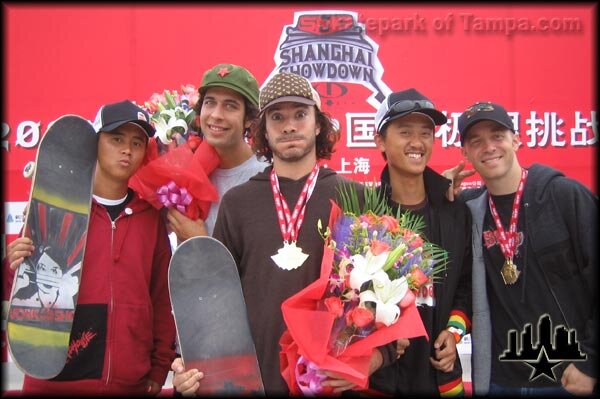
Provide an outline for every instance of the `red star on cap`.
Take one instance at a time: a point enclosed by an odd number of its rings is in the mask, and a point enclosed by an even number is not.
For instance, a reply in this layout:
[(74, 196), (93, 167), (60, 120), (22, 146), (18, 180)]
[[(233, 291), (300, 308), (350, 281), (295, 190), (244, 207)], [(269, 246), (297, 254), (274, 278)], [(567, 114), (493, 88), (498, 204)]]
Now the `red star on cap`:
[(221, 67), (218, 73), (221, 77), (223, 77), (230, 73), (229, 69), (226, 67), (222, 68)]

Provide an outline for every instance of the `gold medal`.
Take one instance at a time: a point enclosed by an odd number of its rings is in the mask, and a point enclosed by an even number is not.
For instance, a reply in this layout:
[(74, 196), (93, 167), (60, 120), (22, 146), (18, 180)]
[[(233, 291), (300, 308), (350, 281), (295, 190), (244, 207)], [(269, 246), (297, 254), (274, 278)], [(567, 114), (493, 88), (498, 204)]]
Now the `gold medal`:
[(488, 200), (490, 211), (496, 227), (496, 232), (500, 249), (505, 258), (505, 261), (501, 270), (501, 274), (505, 285), (512, 285), (517, 281), (520, 274), (512, 260), (518, 249), (519, 243), (519, 235), (517, 231), (517, 227), (520, 202), (523, 194), (524, 187), (528, 172), (525, 168), (521, 170), (521, 178), (514, 197), (508, 232), (505, 231), (493, 200), (492, 195), (488, 195)]
[(502, 268), (501, 273), (503, 280), (506, 285), (510, 285), (514, 284), (517, 280), (521, 272), (515, 266), (511, 259), (506, 259)]

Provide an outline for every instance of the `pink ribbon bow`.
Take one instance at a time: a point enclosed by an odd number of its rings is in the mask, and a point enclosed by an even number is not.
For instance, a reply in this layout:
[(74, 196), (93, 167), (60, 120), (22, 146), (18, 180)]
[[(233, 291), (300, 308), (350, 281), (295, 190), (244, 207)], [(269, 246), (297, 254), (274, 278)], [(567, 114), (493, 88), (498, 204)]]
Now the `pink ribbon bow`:
[(160, 203), (167, 208), (174, 207), (182, 213), (184, 213), (187, 205), (191, 203), (193, 198), (188, 192), (186, 188), (179, 188), (174, 181), (170, 181), (165, 185), (159, 187), (157, 191), (157, 197)]
[(322, 392), (323, 388), (320, 383), (328, 377), (320, 373), (320, 368), (314, 363), (306, 359), (301, 355), (295, 368), (295, 374), (298, 385), (304, 395), (312, 397)]

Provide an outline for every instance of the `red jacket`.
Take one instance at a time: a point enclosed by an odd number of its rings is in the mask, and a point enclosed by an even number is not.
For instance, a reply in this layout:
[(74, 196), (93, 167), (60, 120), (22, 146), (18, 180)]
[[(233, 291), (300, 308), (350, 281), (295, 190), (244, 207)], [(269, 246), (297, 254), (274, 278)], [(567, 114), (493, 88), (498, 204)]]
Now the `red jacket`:
[(168, 268), (171, 252), (165, 225), (158, 211), (136, 195), (113, 223), (105, 208), (93, 201), (76, 312), (71, 336), (69, 360), (66, 367), (56, 380), (40, 380), (25, 376), (22, 392), (58, 395), (88, 394), (97, 395), (109, 394), (130, 395), (143, 393), (147, 378), (163, 385), (175, 355), (174, 346), (176, 332), (171, 310), (168, 288)]

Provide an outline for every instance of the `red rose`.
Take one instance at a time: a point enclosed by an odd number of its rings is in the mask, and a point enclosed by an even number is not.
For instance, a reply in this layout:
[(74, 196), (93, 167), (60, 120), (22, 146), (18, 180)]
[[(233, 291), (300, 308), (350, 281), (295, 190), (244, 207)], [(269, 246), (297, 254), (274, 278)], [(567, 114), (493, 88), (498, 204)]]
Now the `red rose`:
[(424, 284), (430, 280), (420, 268), (414, 268), (410, 273), (410, 278), (413, 284), (412, 284), (414, 288), (418, 288), (422, 286)]
[(329, 313), (333, 314), (336, 318), (342, 316), (344, 306), (340, 298), (336, 297), (327, 297), (324, 302), (327, 309)]
[(409, 247), (412, 249), (417, 248), (423, 246), (423, 240), (420, 236), (415, 234), (413, 237), (413, 238), (409, 243)]
[(359, 218), (360, 222), (366, 223), (370, 226), (377, 224), (377, 216), (371, 212), (368, 212), (368, 213), (360, 215), (358, 218)]
[(381, 223), (385, 226), (388, 231), (393, 234), (399, 232), (399, 223), (397, 219), (389, 215), (381, 215), (380, 218)]
[(364, 327), (373, 321), (374, 319), (373, 313), (369, 310), (365, 308), (358, 307), (353, 309), (347, 314), (346, 319), (347, 324), (353, 323), (355, 325), (359, 328)]
[(386, 243), (382, 241), (376, 240), (372, 240), (371, 243), (370, 249), (372, 253), (372, 254), (376, 256), (389, 250), (390, 246)]

